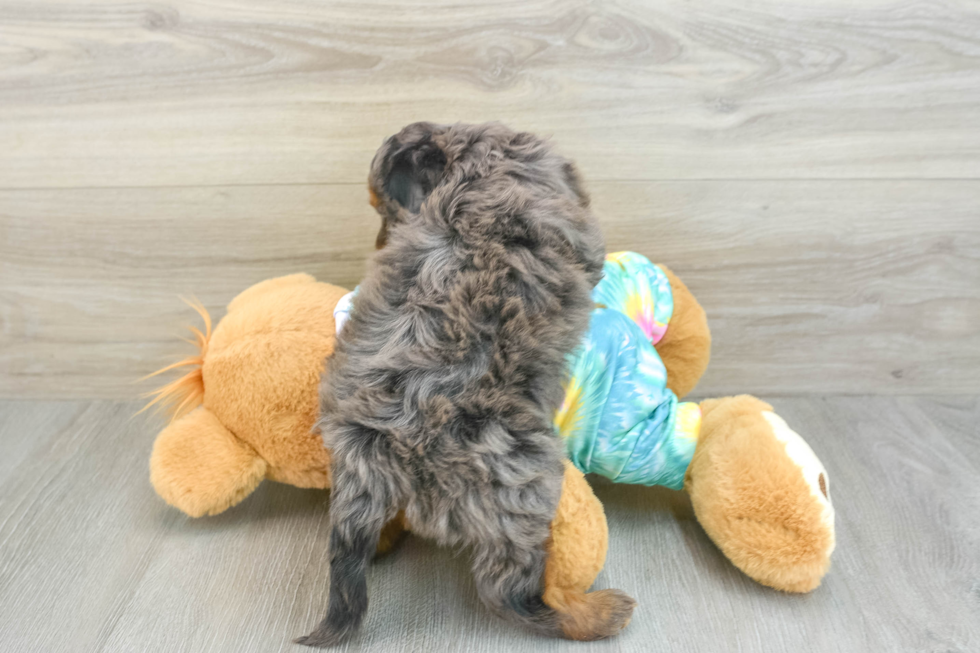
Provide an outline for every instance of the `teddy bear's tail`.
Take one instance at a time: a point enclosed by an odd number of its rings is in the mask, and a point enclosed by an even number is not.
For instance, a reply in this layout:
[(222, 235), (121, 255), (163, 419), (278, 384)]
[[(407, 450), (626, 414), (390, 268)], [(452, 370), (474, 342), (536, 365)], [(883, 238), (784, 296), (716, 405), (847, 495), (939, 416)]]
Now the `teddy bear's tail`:
[(184, 339), (198, 348), (197, 354), (165, 367), (140, 379), (142, 381), (177, 368), (190, 367), (189, 371), (181, 377), (157, 389), (141, 395), (152, 400), (137, 413), (141, 413), (156, 405), (165, 409), (174, 420), (201, 404), (204, 396), (204, 385), (202, 369), (212, 331), (211, 317), (205, 307), (196, 298), (193, 302), (182, 298), (185, 303), (196, 311), (202, 317), (205, 327), (204, 333), (192, 326), (188, 327), (195, 336), (194, 340)]

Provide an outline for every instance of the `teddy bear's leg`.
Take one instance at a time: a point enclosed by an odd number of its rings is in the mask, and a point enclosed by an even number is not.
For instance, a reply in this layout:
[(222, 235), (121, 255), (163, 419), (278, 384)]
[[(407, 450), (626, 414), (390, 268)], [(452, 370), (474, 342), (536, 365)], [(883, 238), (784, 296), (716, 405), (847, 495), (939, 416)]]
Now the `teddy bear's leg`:
[(582, 472), (566, 461), (565, 473), (559, 505), (551, 525), (551, 535), (545, 573), (545, 586), (544, 601), (556, 609), (567, 604), (580, 601), (594, 581), (604, 564), (608, 547), (608, 529), (603, 507), (592, 491)]
[(711, 338), (704, 310), (683, 282), (665, 266), (658, 264), (669, 280), (673, 297), (674, 308), (666, 332), (655, 347), (667, 371), (667, 387), (675, 393), (681, 399), (694, 388), (707, 368), (710, 358)]
[(702, 401), (702, 426), (696, 450), (686, 474), (685, 487), (690, 495), (697, 518), (711, 539), (736, 566), (758, 582), (784, 591), (807, 592), (817, 587), (830, 565), (830, 556), (834, 548), (834, 511), (830, 500), (829, 476), (809, 446), (765, 403), (750, 395)]
[(667, 371), (667, 387), (679, 397), (686, 395), (696, 384), (706, 369), (710, 355), (710, 334), (703, 309), (681, 280), (663, 265), (656, 265), (638, 253), (625, 251), (608, 254), (604, 265), (604, 276), (593, 292), (593, 299), (599, 306), (621, 312), (632, 319), (655, 347)]
[(237, 438), (204, 406), (199, 407), (168, 425), (156, 438), (150, 460), (150, 479), (157, 493), (171, 505), (194, 517), (217, 514), (238, 503), (251, 493), (264, 478), (267, 464), (251, 447)]

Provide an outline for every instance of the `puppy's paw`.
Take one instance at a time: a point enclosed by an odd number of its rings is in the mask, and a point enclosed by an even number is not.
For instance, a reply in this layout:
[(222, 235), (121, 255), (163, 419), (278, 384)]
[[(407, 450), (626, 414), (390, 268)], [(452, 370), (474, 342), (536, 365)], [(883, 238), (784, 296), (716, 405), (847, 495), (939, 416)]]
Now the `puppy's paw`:
[(294, 643), (315, 648), (326, 648), (340, 645), (350, 638), (353, 632), (352, 628), (333, 628), (323, 622), (316, 630), (305, 636), (299, 637), (293, 640)]

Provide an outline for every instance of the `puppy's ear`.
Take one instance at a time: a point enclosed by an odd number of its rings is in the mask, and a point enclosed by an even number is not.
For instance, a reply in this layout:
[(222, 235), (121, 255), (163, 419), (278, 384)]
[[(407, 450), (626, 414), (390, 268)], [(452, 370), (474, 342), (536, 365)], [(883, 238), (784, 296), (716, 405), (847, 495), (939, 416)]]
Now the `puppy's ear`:
[(585, 188), (582, 180), (577, 168), (571, 161), (564, 163), (562, 167), (563, 174), (567, 185), (578, 198), (580, 205), (586, 208), (590, 206), (590, 198)]
[(402, 209), (410, 213), (418, 213), (424, 201), (441, 180), (448, 159), (438, 143), (438, 137), (445, 129), (430, 123), (416, 123), (406, 127), (396, 135), (388, 139), (379, 150), (374, 159), (369, 184), (379, 201), (379, 210), (385, 218), (393, 220)]
[(446, 156), (430, 139), (399, 150), (392, 159), (390, 170), (384, 181), (383, 191), (393, 201), (411, 213), (418, 213), (424, 200), (433, 190), (441, 177), (446, 165)]

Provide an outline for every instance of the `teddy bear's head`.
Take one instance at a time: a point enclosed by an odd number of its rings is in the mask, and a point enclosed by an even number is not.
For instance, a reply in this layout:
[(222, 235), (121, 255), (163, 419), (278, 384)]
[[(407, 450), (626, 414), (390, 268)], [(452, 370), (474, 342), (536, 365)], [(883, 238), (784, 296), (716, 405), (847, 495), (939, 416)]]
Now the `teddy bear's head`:
[(214, 329), (198, 335), (199, 355), (181, 362), (193, 368), (187, 375), (154, 393), (158, 400), (168, 401), (177, 407), (174, 419), (157, 437), (151, 458), (151, 480), (157, 492), (172, 505), (192, 516), (219, 513), (242, 500), (265, 478), (303, 487), (329, 488), (329, 454), (313, 427), (318, 415), (318, 386), (325, 361), (333, 352), (336, 339), (333, 308), (347, 291), (302, 273), (263, 281), (242, 292), (229, 304), (227, 314)]

